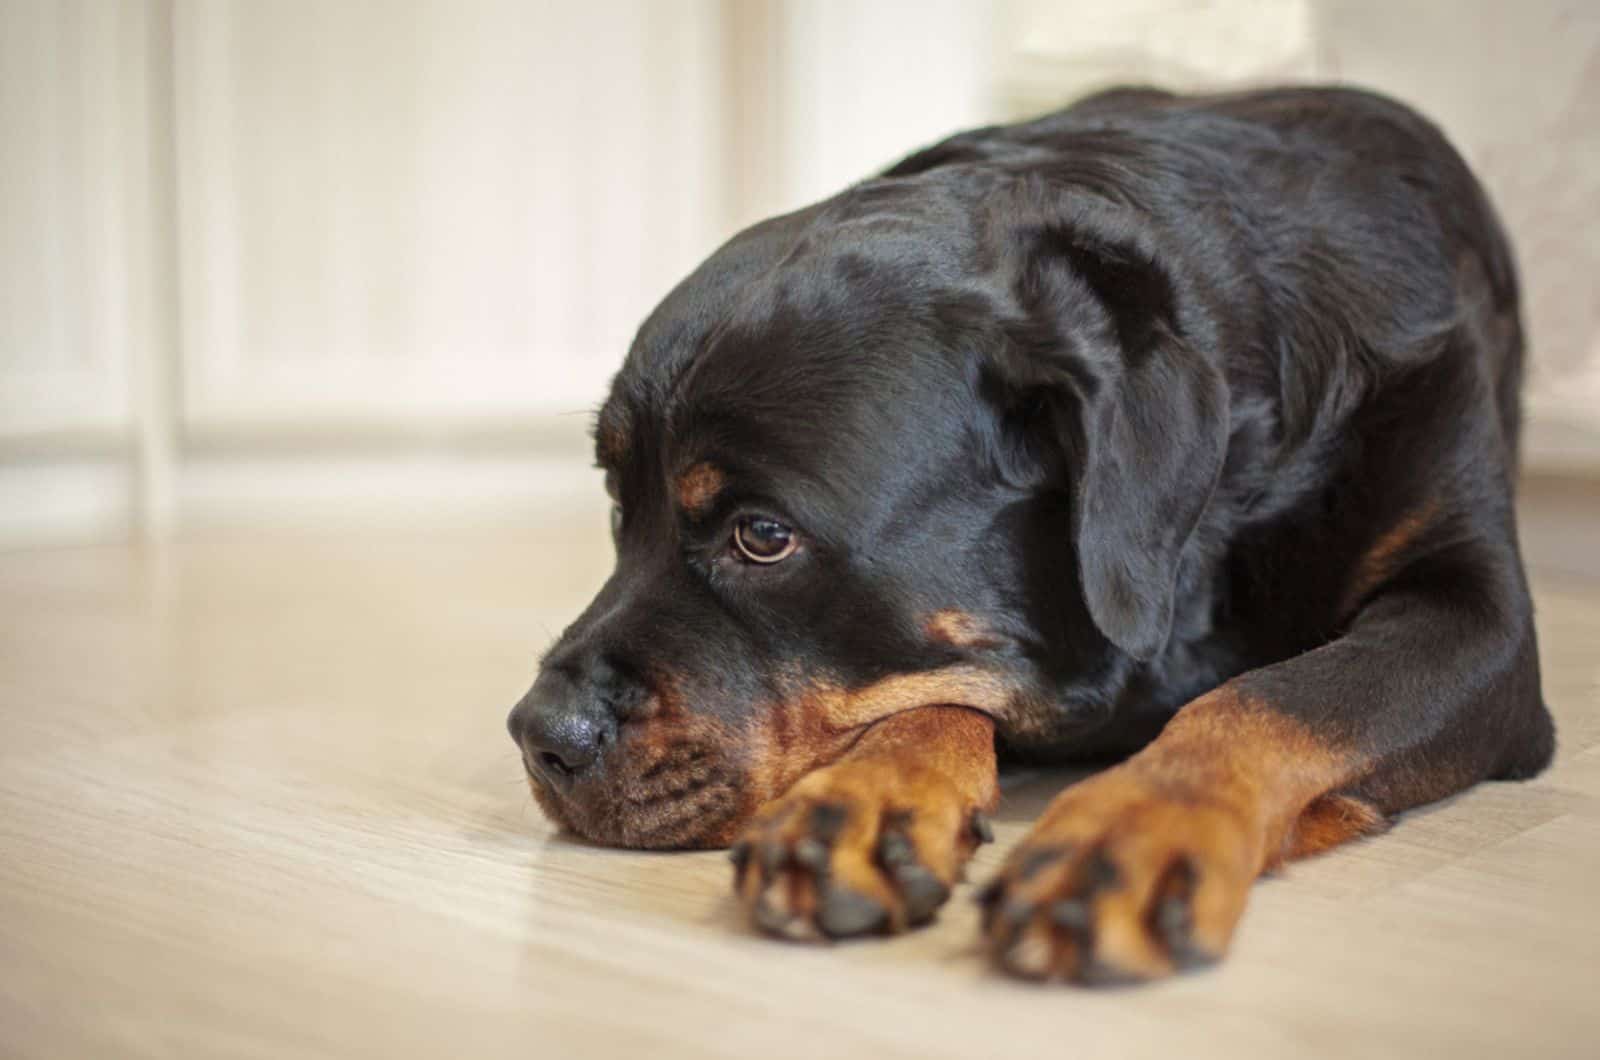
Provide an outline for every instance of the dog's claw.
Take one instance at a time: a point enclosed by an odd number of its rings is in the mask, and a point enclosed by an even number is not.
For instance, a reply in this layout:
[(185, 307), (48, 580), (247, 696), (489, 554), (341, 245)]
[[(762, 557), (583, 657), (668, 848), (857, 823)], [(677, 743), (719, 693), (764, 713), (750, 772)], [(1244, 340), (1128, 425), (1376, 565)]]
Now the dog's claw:
[(1056, 902), (1050, 908), (1050, 920), (1058, 927), (1080, 938), (1089, 932), (1092, 922), (1091, 912), (1087, 903), (1077, 899), (1069, 899)]
[(1122, 885), (1121, 874), (1114, 862), (1105, 856), (1104, 851), (1096, 851), (1089, 860), (1085, 870), (1087, 878), (1086, 893), (1092, 893), (1102, 890), (1114, 889)]
[(914, 864), (916, 859), (915, 850), (910, 841), (905, 835), (897, 831), (889, 831), (884, 833), (880, 840), (878, 852), (878, 860), (883, 866), (892, 870), (900, 866)]
[(833, 886), (825, 889), (817, 915), (818, 925), (826, 935), (836, 938), (862, 934), (882, 929), (888, 918), (888, 910), (880, 903), (871, 897), (843, 887)]
[(763, 895), (757, 901), (753, 911), (753, 917), (758, 927), (767, 933), (793, 939), (803, 939), (813, 937), (815, 933), (805, 918), (794, 913), (781, 911)]
[(1079, 968), (1075, 979), (1084, 986), (1099, 987), (1118, 987), (1134, 985), (1142, 981), (1139, 977), (1092, 954)]
[(1045, 846), (1025, 851), (1015, 870), (1015, 878), (1020, 881), (1025, 881), (1047, 868), (1057, 863), (1069, 853), (1069, 849), (1061, 846)]
[(1012, 974), (1031, 979), (1044, 979), (1050, 975), (1054, 964), (1054, 953), (1046, 937), (1041, 932), (1027, 931), (1011, 940), (1000, 955), (1001, 962)]
[(813, 835), (823, 843), (831, 843), (842, 829), (848, 818), (848, 811), (846, 807), (836, 803), (827, 802), (816, 805), (811, 813), (810, 828)]
[(981, 845), (992, 843), (995, 837), (990, 819), (982, 810), (974, 810), (969, 820), (969, 828), (977, 843)]
[(1190, 925), (1190, 916), (1186, 899), (1176, 896), (1171, 896), (1162, 900), (1156, 909), (1155, 924), (1161, 938), (1169, 949), (1175, 949), (1182, 945), (1188, 937)]
[(1033, 917), (1036, 908), (1030, 903), (1014, 899), (1006, 902), (999, 907), (998, 914), (1001, 922), (1009, 933), (1013, 933), (1026, 926)]
[(808, 837), (796, 842), (793, 855), (795, 863), (818, 875), (826, 873), (828, 867), (829, 853), (827, 846), (820, 840)]
[(914, 925), (927, 921), (948, 898), (950, 889), (931, 872), (914, 861), (894, 868), (893, 873), (902, 893), (908, 922)]

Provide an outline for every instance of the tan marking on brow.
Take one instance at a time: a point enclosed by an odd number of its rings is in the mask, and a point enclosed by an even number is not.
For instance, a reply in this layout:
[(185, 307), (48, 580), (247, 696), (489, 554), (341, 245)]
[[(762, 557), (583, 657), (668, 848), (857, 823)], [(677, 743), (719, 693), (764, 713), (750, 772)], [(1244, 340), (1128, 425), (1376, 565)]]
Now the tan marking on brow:
[(726, 483), (726, 479), (722, 471), (708, 462), (701, 462), (694, 465), (676, 478), (677, 497), (683, 509), (691, 514), (700, 514), (709, 508)]
[(974, 649), (991, 649), (999, 646), (1004, 642), (989, 630), (980, 619), (969, 613), (954, 609), (945, 609), (933, 613), (924, 624), (925, 633), (931, 640), (954, 647)]
[(1436, 501), (1429, 500), (1407, 513), (1394, 525), (1380, 536), (1358, 561), (1350, 582), (1340, 602), (1340, 615), (1349, 615), (1365, 597), (1396, 572), (1398, 568), (1397, 559), (1433, 522), (1438, 506)]

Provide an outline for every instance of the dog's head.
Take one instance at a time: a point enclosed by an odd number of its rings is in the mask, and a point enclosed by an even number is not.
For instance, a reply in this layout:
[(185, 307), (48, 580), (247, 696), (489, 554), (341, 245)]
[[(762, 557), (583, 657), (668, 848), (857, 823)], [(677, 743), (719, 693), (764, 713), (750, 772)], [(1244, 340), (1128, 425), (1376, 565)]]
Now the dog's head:
[(596, 452), (614, 502), (615, 570), (593, 602), (548, 651), (536, 682), (509, 718), (539, 802), (554, 819), (597, 841), (645, 848), (725, 844), (756, 806), (847, 749), (864, 728), (893, 713), (931, 704), (960, 704), (996, 717), (1004, 734), (1053, 740), (1100, 723), (1135, 661), (1156, 656), (1169, 636), (1180, 555), (1218, 476), (1227, 428), (1221, 380), (1191, 339), (1181, 278), (1131, 211), (985, 169), (958, 167), (873, 180), (809, 210), (758, 225), (733, 239), (683, 282), (644, 324), (596, 422)]

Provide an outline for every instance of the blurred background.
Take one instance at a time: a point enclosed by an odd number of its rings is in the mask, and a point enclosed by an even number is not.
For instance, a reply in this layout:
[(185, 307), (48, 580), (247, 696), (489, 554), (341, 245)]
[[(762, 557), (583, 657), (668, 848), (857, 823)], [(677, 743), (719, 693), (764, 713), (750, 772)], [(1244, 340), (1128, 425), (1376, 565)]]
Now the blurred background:
[(587, 0), (583, 3), (183, 0), (0, 0), (0, 547), (128, 539), (204, 527), (520, 520), (605, 506), (588, 469), (586, 424), (639, 321), (670, 285), (741, 225), (828, 194), (918, 146), (966, 126), (1039, 114), (1106, 83), (1142, 80), (1178, 88), (1334, 78), (1376, 87), (1417, 105), (1443, 125), (1483, 178), (1510, 225), (1524, 271), (1533, 353), (1527, 461), (1534, 471), (1571, 477), (1600, 473), (1600, 4), (1554, 0), (1002, 0)]

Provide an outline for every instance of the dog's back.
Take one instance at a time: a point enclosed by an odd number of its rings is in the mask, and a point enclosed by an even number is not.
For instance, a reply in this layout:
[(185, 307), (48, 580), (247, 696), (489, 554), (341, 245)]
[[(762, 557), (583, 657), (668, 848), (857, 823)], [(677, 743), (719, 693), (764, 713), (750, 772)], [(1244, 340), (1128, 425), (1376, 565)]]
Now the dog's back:
[[(1510, 465), (1515, 467), (1523, 345), (1514, 257), (1494, 209), (1467, 165), (1435, 126), (1409, 107), (1372, 92), (1348, 88), (1308, 87), (1187, 97), (1149, 88), (1110, 89), (1035, 120), (968, 131), (911, 155), (884, 175), (907, 176), (953, 165), (985, 163), (1037, 172), (1052, 183), (1090, 191), (1150, 215), (1207, 270), (1218, 294), (1255, 324), (1231, 340), (1240, 348), (1255, 347), (1285, 374), (1277, 386), (1289, 399), (1326, 400), (1329, 365), (1350, 355), (1403, 365), (1442, 349), (1437, 339), (1464, 324), (1495, 392)], [(1330, 415), (1325, 431), (1337, 431), (1348, 406), (1284, 410), (1287, 417)], [(1232, 267), (1217, 269), (1220, 254)]]

